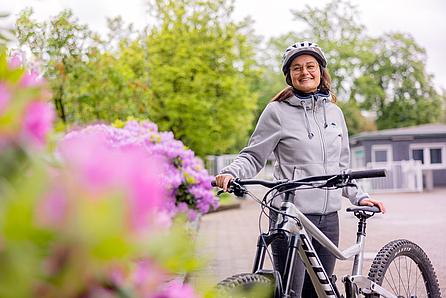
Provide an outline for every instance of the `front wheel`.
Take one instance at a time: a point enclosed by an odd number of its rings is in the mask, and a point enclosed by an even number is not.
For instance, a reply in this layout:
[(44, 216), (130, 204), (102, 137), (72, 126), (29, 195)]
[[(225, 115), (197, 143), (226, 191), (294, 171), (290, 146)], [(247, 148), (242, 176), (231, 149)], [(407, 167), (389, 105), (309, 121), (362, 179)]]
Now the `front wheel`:
[(274, 279), (259, 274), (245, 273), (241, 273), (227, 278), (218, 283), (217, 287), (218, 297), (239, 298), (274, 298)]
[(415, 297), (420, 298), (424, 297), (431, 298), (441, 298), (441, 294), (437, 278), (432, 265), (429, 259), (423, 250), (417, 245), (407, 240), (395, 240), (384, 246), (378, 253), (373, 262), (368, 275), (369, 279), (380, 285), (397, 296), (406, 298)]

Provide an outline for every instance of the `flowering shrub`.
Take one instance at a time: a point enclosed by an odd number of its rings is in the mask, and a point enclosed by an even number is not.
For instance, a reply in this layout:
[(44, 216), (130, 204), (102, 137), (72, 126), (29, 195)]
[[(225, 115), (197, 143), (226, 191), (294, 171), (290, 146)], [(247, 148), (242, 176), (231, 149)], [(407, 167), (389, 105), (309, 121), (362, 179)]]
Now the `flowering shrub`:
[(14, 56), (8, 60), (4, 51), (0, 51), (0, 150), (5, 150), (6, 146), (11, 146), (19, 144), (25, 144), (28, 146), (42, 146), (48, 133), (51, 129), (55, 114), (52, 106), (48, 104), (49, 94), (46, 89), (45, 82), (36, 70), (26, 71), (21, 66), (21, 61), (19, 56)]
[(18, 55), (8, 59), (4, 50), (0, 50), (0, 161), (0, 178), (9, 178), (13, 177), (27, 158), (28, 152), (42, 149), (45, 143), (46, 138), (52, 127), (52, 123), (55, 115), (52, 106), (48, 104), (49, 94), (46, 90), (45, 83), (36, 70), (26, 71), (21, 65), (21, 61)]
[[(193, 244), (183, 224), (170, 220), (171, 213), (177, 210), (166, 208), (166, 200), (170, 195), (159, 176), (168, 166), (161, 154), (148, 154), (147, 148), (122, 137), (122, 142), (115, 142), (106, 131), (67, 136), (58, 146), (58, 163), (50, 167), (37, 153), (44, 150), (54, 114), (53, 110), (47, 102), (48, 96), (44, 83), (37, 71), (26, 72), (20, 65), (20, 60), (15, 57), (8, 62), (5, 53), (0, 54), (0, 170), (0, 291), (0, 297), (142, 297), (155, 298), (198, 297), (191, 287), (174, 280), (168, 283), (176, 273), (189, 271), (197, 266)], [(14, 152), (25, 152), (27, 163), (9, 163), (18, 155)], [(8, 172), (18, 166), (22, 169), (7, 183), (3, 183)], [(196, 200), (195, 210), (205, 207)], [(186, 162), (181, 164), (181, 169), (186, 168)], [(191, 177), (200, 176), (192, 172)], [(194, 160), (189, 163), (195, 168)]]
[(75, 138), (79, 136), (100, 133), (105, 135), (110, 147), (123, 149), (131, 147), (137, 147), (142, 149), (147, 156), (156, 156), (160, 162), (160, 167), (158, 173), (158, 182), (164, 187), (166, 194), (166, 199), (163, 204), (164, 209), (170, 218), (179, 213), (186, 213), (190, 220), (196, 219), (197, 214), (206, 214), (209, 210), (217, 207), (218, 202), (211, 189), (211, 183), (212, 178), (204, 168), (201, 161), (196, 157), (192, 151), (186, 148), (181, 141), (175, 140), (172, 132), (158, 132), (157, 126), (153, 123), (146, 121), (139, 122), (134, 120), (131, 120), (126, 123), (118, 123), (117, 127), (105, 125), (95, 125), (89, 126), (81, 130), (74, 131), (66, 135), (65, 139)]

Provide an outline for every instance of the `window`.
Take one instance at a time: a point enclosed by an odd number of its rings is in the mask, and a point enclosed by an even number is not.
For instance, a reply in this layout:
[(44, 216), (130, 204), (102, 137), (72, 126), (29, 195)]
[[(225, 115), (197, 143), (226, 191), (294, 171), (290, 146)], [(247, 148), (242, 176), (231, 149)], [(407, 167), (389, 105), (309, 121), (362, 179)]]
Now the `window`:
[(391, 145), (372, 145), (371, 151), (372, 153), (372, 162), (381, 163), (389, 163), (393, 161), (392, 154), (392, 149)]
[(410, 147), (410, 155), (411, 159), (421, 161), (423, 168), (442, 168), (446, 167), (446, 163), (444, 162), (445, 158), (444, 154), (446, 154), (446, 144), (437, 143), (435, 144), (412, 144)]
[(442, 162), (442, 153), (440, 148), (436, 148), (434, 149), (430, 149), (430, 160), (431, 164), (441, 164)]
[(413, 160), (416, 160), (421, 161), (422, 164), (424, 164), (424, 150), (422, 149), (413, 149), (412, 152)]
[(387, 150), (375, 150), (374, 152), (375, 162), (386, 162), (388, 161), (387, 154)]

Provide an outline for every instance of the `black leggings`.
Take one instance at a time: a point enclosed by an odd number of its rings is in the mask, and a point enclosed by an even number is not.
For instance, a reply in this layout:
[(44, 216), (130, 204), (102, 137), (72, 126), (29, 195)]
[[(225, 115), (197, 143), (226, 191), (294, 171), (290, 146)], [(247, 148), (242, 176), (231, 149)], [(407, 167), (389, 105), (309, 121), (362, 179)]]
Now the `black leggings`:
[[(304, 265), (300, 258), (296, 258), (294, 273), (291, 280), (292, 286), (291, 285), (292, 292), (291, 297), (313, 298), (312, 297), (318, 298), (311, 281), (310, 276), (306, 273)], [(307, 218), (314, 224), (337, 246), (339, 241), (339, 226), (338, 213), (334, 212), (324, 215), (310, 215), (306, 214)], [(287, 239), (276, 239), (271, 245), (276, 270), (280, 272), (282, 277), (286, 261), (288, 247), (288, 243)], [(319, 257), (322, 264), (326, 272), (329, 277), (333, 274), (336, 258), (324, 247), (313, 238), (312, 244)], [(273, 226), (278, 216), (275, 212), (270, 212), (271, 220), (270, 222)]]

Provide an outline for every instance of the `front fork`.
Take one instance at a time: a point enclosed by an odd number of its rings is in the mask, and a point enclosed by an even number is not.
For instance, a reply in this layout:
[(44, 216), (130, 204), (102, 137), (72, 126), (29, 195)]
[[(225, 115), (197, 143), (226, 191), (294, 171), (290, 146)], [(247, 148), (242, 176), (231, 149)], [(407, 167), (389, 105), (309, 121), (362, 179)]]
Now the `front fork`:
[[(291, 281), (293, 276), (294, 268), (294, 264), (298, 253), (299, 243), (299, 235), (291, 235), (289, 238), (284, 231), (279, 230), (272, 233), (267, 234), (263, 233), (259, 236), (257, 244), (257, 250), (254, 262), (253, 273), (265, 275), (269, 275), (273, 274), (276, 280), (276, 293), (279, 294), (280, 292), (280, 297), (286, 298), (290, 297), (292, 284)], [(289, 242), (287, 256), (285, 265), (284, 272), (280, 272), (279, 275), (273, 273), (275, 270), (272, 272), (263, 270), (264, 261), (266, 253), (267, 248), (275, 239), (279, 239), (288, 238)], [(277, 281), (277, 277), (281, 279), (281, 282)]]

